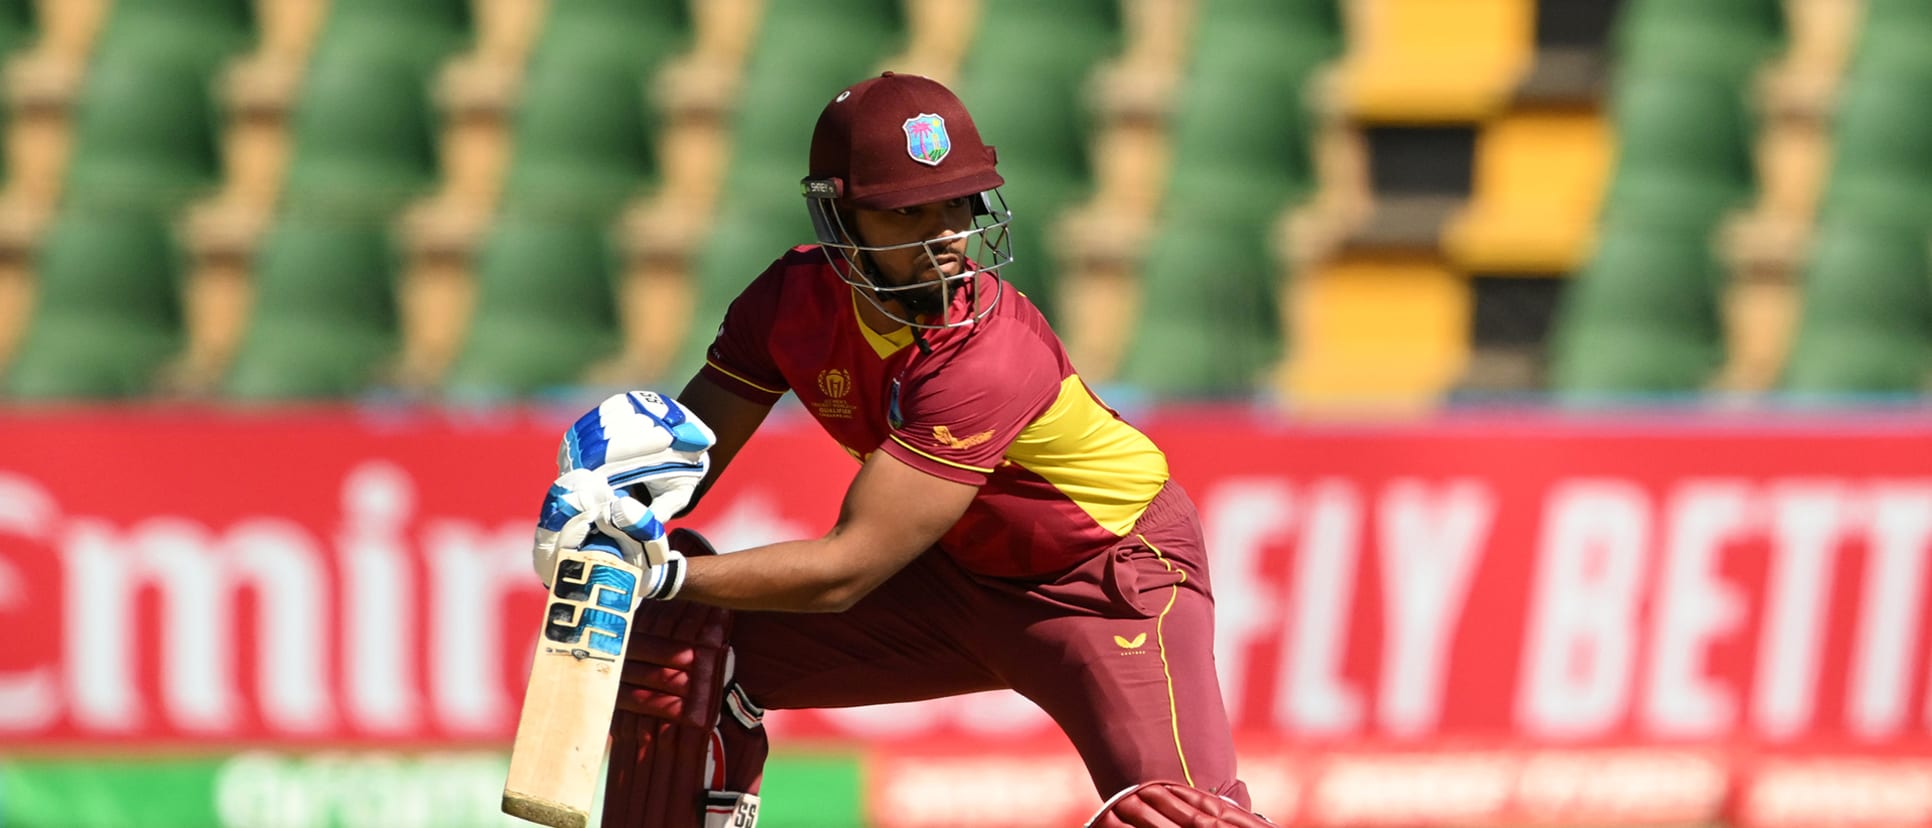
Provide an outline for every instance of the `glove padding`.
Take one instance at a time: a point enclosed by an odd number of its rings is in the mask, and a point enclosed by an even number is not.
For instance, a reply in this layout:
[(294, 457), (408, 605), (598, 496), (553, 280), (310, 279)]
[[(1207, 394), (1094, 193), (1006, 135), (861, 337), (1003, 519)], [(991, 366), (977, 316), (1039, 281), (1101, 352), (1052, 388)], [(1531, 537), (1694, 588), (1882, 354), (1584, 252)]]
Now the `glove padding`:
[(633, 391), (612, 396), (578, 419), (566, 433), (559, 449), (557, 463), (560, 474), (576, 469), (592, 469), (603, 475), (611, 487), (634, 495), (642, 491), (643, 501), (665, 520), (674, 517), (691, 503), (696, 487), (709, 470), (708, 450), (717, 443), (714, 433), (701, 420), (673, 398), (648, 391)]
[(1114, 795), (1082, 828), (1275, 828), (1273, 823), (1228, 799), (1177, 782), (1157, 781), (1134, 786)]
[(542, 503), (533, 545), (533, 566), (546, 587), (550, 586), (555, 573), (557, 555), (562, 551), (580, 549), (593, 527), (596, 518), (607, 511), (606, 507), (616, 496), (601, 475), (586, 469), (575, 469), (564, 473), (549, 488)]
[(594, 545), (608, 549), (645, 572), (639, 591), (643, 597), (661, 601), (676, 596), (684, 579), (684, 557), (669, 546), (664, 525), (650, 508), (634, 498), (618, 495), (597, 471), (576, 468), (561, 475), (546, 493), (533, 544), (533, 565), (546, 586), (550, 586), (557, 564), (557, 555)]
[(615, 541), (624, 559), (645, 570), (645, 582), (639, 591), (643, 597), (655, 600), (666, 600), (674, 598), (683, 585), (685, 566), (684, 555), (670, 547), (665, 526), (656, 516), (653, 509), (632, 497), (620, 496), (602, 505), (594, 520), (597, 531)]

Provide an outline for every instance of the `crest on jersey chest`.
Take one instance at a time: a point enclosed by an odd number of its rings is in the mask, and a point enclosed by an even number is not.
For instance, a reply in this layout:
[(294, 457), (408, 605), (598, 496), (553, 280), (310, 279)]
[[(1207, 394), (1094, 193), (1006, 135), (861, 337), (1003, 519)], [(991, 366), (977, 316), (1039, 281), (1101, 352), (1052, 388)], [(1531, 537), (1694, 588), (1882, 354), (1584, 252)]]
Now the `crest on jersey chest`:
[(903, 128), (907, 138), (907, 152), (912, 159), (926, 165), (937, 166), (950, 154), (951, 144), (943, 117), (937, 114), (923, 113), (904, 121)]
[(904, 421), (900, 406), (901, 384), (898, 378), (893, 378), (889, 389), (887, 419), (891, 429), (898, 430), (903, 427)]
[(827, 368), (819, 372), (815, 383), (822, 398), (812, 403), (813, 410), (820, 418), (841, 419), (852, 419), (857, 407), (847, 399), (853, 390), (853, 379), (851, 371), (843, 368)]

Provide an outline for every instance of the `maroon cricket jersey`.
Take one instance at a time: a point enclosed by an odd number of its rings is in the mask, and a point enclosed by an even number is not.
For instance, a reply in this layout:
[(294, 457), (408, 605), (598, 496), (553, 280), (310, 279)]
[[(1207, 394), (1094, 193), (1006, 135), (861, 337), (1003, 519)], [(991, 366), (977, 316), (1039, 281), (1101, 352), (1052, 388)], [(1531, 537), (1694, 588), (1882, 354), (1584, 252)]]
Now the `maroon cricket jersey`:
[[(866, 301), (841, 279), (817, 245), (795, 247), (750, 284), (731, 305), (701, 373), (715, 383), (750, 400), (769, 406), (790, 389), (830, 435), (857, 459), (879, 449), (928, 474), (981, 487), (967, 510), (938, 546), (970, 571), (1001, 577), (1028, 577), (1060, 572), (1104, 551), (1129, 532), (1168, 478), (1167, 460), (1152, 441), (1100, 401), (1075, 373), (1059, 340), (1035, 306), (1009, 285), (991, 313), (972, 325), (922, 332), (932, 353), (916, 348), (910, 328), (881, 336), (859, 318), (856, 302)], [(954, 295), (956, 319), (971, 297), (961, 290)], [(978, 290), (995, 290), (995, 279), (981, 275)]]

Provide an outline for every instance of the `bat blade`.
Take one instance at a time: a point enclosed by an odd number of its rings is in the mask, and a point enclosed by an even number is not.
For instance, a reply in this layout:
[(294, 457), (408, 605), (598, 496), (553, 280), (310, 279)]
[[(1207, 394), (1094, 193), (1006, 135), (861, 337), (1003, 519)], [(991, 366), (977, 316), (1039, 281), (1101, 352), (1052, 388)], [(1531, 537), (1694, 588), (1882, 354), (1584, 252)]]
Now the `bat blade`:
[(641, 571), (617, 556), (615, 549), (591, 542), (582, 550), (559, 554), (517, 728), (502, 800), (502, 812), (534, 823), (561, 828), (585, 828), (589, 822), (633, 614)]

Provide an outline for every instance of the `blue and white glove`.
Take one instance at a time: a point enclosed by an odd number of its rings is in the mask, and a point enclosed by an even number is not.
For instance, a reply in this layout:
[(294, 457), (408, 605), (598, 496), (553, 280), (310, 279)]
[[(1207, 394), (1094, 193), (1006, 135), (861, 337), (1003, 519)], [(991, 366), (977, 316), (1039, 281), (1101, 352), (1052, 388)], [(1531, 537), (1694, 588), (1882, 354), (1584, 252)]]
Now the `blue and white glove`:
[(565, 434), (556, 460), (560, 474), (576, 469), (591, 469), (602, 475), (613, 489), (636, 496), (641, 488), (644, 497), (640, 498), (657, 515), (669, 520), (687, 507), (709, 469), (709, 449), (717, 443), (714, 433), (697, 417), (673, 398), (648, 391), (634, 391), (614, 395), (578, 419)]
[(546, 587), (550, 586), (555, 572), (557, 555), (563, 551), (574, 551), (582, 547), (596, 520), (617, 496), (601, 475), (585, 468), (566, 471), (548, 489), (543, 501), (533, 543), (533, 565)]
[(682, 588), (684, 574), (684, 556), (670, 548), (665, 527), (650, 508), (634, 498), (617, 494), (597, 471), (576, 468), (561, 475), (546, 493), (533, 544), (533, 565), (548, 588), (553, 582), (559, 554), (594, 548), (620, 557), (645, 572), (639, 592), (648, 599), (669, 600)]
[(646, 571), (639, 590), (642, 597), (654, 600), (668, 600), (675, 597), (683, 586), (686, 568), (685, 556), (670, 547), (665, 526), (651, 508), (634, 498), (622, 495), (603, 506), (595, 520), (597, 535), (614, 541), (621, 556)]

